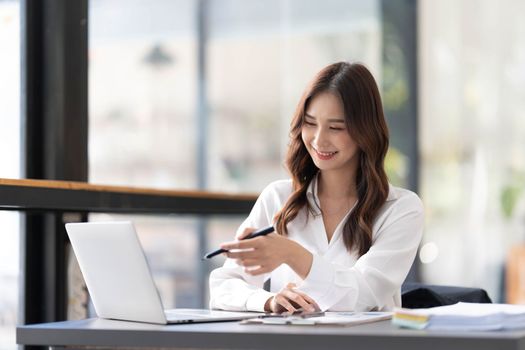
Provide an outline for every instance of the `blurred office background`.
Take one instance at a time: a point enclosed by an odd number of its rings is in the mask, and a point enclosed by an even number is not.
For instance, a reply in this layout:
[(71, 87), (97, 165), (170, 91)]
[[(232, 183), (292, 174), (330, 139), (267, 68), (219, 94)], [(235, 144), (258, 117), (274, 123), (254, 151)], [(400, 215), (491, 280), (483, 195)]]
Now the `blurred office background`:
[[(305, 85), (322, 66), (341, 60), (365, 62), (380, 84), (392, 139), (386, 166), (392, 183), (415, 190), (422, 197), (426, 211), (425, 234), (412, 277), (426, 283), (480, 287), (487, 290), (493, 301), (505, 302), (505, 264), (510, 247), (525, 244), (525, 91), (525, 3), (520, 0), (405, 1), (291, 0), (89, 0), (89, 183), (190, 190), (200, 189), (233, 193), (258, 193), (271, 181), (288, 176), (282, 165), (290, 118)], [(201, 252), (231, 238), (244, 217), (163, 216), (91, 214), (89, 220), (131, 219), (135, 222), (166, 307), (204, 307), (207, 296), (204, 276), (223, 261), (219, 259), (205, 266), (199, 263)], [(20, 1), (0, 0), (0, 178), (20, 178)], [(14, 325), (17, 321), (19, 285), (19, 213), (0, 211), (0, 348), (14, 348)]]

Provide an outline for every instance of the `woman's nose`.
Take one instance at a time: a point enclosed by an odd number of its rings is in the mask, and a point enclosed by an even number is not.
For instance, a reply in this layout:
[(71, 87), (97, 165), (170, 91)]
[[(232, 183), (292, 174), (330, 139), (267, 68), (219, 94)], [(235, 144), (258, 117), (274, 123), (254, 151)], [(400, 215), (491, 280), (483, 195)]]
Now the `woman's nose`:
[(318, 128), (314, 136), (314, 140), (316, 144), (320, 146), (327, 142), (326, 132), (322, 128)]

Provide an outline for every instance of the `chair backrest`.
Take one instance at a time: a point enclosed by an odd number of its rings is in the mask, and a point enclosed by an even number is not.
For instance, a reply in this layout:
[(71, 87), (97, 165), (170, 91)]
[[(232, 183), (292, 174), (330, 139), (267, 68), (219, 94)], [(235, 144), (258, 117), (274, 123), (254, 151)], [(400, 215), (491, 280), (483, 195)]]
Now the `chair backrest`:
[(451, 286), (431, 285), (421, 283), (405, 282), (402, 286), (402, 307), (407, 308), (426, 308), (438, 306), (449, 305), (459, 302), (486, 303), (493, 303), (485, 290), (478, 288), (472, 288)]

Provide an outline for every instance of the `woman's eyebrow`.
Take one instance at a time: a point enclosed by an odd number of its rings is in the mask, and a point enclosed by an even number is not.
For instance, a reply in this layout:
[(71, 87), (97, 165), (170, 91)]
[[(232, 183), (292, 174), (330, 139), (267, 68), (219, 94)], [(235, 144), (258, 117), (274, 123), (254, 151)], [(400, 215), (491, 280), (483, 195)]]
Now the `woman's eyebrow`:
[[(335, 118), (328, 119), (328, 122), (343, 123), (345, 123), (345, 120), (343, 119), (336, 118)], [(305, 117), (308, 118), (314, 119), (315, 120), (316, 118), (314, 116), (310, 115), (307, 113), (305, 113)]]

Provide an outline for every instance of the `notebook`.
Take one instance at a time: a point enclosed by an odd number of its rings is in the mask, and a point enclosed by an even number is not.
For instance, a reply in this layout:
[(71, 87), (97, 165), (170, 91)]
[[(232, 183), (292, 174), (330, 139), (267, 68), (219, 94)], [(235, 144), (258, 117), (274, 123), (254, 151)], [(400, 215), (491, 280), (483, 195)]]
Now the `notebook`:
[(98, 317), (112, 319), (161, 324), (214, 322), (225, 321), (236, 321), (256, 317), (262, 313), (191, 309), (180, 309), (164, 310), (163, 306), (133, 224), (127, 221), (117, 222), (67, 223), (66, 229)]

